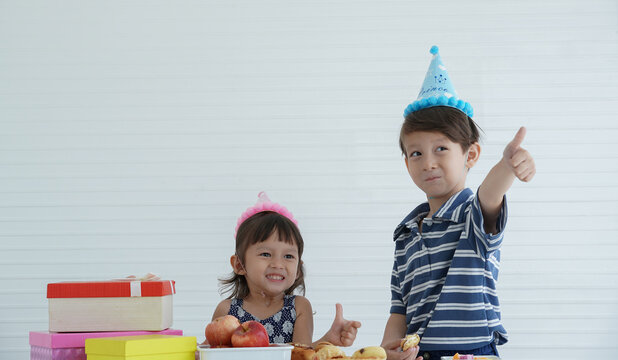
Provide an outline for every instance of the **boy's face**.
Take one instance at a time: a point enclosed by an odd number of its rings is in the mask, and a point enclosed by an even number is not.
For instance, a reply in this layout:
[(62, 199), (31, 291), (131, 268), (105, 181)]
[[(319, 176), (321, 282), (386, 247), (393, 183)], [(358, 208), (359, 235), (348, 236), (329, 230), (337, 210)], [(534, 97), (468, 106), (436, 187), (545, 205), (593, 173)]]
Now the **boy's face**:
[(406, 153), (405, 163), (412, 180), (426, 194), (428, 199), (434, 199), (443, 203), (456, 193), (464, 188), (468, 168), (474, 165), (480, 149), (476, 143), (464, 151), (460, 144), (454, 142), (440, 132), (416, 131), (403, 136), (403, 143)]

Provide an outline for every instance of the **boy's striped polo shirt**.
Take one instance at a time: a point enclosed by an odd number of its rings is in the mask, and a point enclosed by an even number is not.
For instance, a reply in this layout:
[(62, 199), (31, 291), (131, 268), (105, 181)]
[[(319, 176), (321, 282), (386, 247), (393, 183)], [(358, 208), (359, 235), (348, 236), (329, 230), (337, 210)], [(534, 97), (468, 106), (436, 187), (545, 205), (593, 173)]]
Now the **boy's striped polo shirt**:
[[(507, 334), (501, 323), (501, 312), (496, 289), (500, 260), (500, 248), (507, 217), (506, 196), (497, 222), (497, 234), (486, 234), (483, 228), (483, 221), (478, 196), (467, 188), (452, 196), (430, 219), (423, 218), (429, 213), (429, 203), (423, 203), (411, 212), (397, 227), (394, 233), (395, 249), (393, 270), (391, 280), (391, 313), (405, 314), (408, 334), (417, 333), (421, 336), (420, 346), (423, 351), (442, 350), (463, 350), (479, 348), (495, 341), (499, 344), (507, 342)], [(423, 232), (419, 233), (418, 223), (422, 218)]]

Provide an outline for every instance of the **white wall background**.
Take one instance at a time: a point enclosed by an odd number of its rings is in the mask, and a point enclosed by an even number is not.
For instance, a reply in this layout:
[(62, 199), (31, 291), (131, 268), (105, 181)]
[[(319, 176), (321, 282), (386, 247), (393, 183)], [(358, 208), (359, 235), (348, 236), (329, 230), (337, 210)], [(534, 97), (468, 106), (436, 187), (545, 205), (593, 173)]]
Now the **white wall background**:
[(55, 281), (111, 278), (152, 272), (177, 281), (174, 327), (203, 340), (203, 329), (219, 299), (216, 278), (228, 272), (236, 218), (264, 190), (295, 213), (306, 241), (307, 295), (317, 311), (315, 337), (329, 327), (336, 301), (343, 303), (345, 316), (363, 321), (355, 347), (379, 344), (389, 309), (389, 283), (393, 246), (391, 235), (397, 223), (424, 197), (407, 176), (396, 142), (404, 108), (417, 95), (430, 59), (429, 47), (437, 43), (460, 95), (475, 105), (475, 119), (485, 131), (481, 161), (469, 176), (469, 186), (476, 188), (521, 124), (529, 127), (525, 145), (535, 156), (539, 173), (531, 184), (516, 183), (509, 193), (510, 213), (499, 286), (505, 324), (511, 341), (500, 349), (504, 359), (601, 358), (618, 352), (618, 124), (618, 6), (615, 0), (482, 1), (450, 2), (317, 0), (309, 1), (78, 1), (0, 0), (0, 346), (2, 359), (28, 359), (27, 331), (47, 329), (46, 283)]

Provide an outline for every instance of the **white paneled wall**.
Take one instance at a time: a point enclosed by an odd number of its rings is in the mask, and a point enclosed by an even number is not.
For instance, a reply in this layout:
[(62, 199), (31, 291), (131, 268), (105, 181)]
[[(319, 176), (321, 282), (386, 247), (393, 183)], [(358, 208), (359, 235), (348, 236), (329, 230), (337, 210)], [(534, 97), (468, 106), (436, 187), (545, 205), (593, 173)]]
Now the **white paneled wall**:
[(398, 222), (423, 198), (406, 173), (396, 141), (404, 107), (417, 95), (430, 59), (429, 48), (437, 43), (459, 94), (475, 105), (475, 119), (485, 131), (481, 161), (469, 175), (469, 186), (476, 188), (521, 124), (529, 128), (524, 145), (534, 154), (539, 172), (531, 184), (516, 183), (509, 193), (510, 212), (499, 285), (504, 321), (511, 341), (500, 349), (504, 359), (602, 358), (618, 352), (618, 140), (618, 7), (615, 0), (552, 0), (439, 2), (322, 0), (306, 1), (154, 1), (4, 0), (0, 2), (0, 343), (2, 359), (28, 359), (28, 331), (47, 329), (46, 283), (55, 281), (111, 278), (153, 272), (177, 281), (173, 326), (203, 340), (203, 329), (219, 299), (216, 279), (228, 272), (236, 218), (264, 190), (295, 213), (306, 241), (307, 295), (316, 310), (316, 338), (329, 328), (336, 302), (343, 302), (345, 316), (363, 321), (355, 347), (380, 343), (389, 308), (389, 283), (393, 246), (391, 235)]

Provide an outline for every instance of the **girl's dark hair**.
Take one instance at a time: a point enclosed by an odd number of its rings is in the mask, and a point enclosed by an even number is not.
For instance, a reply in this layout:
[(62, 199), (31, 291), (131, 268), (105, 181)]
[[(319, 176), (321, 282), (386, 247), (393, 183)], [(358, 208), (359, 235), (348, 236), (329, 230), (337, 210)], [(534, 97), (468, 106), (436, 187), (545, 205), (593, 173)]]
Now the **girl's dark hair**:
[(472, 144), (479, 141), (480, 137), (478, 125), (468, 116), (461, 111), (457, 109), (445, 106), (436, 106), (415, 111), (408, 114), (405, 118), (400, 131), (399, 145), (403, 155), (407, 156), (403, 141), (404, 136), (416, 131), (439, 132), (445, 135), (452, 141), (461, 145), (464, 152)]
[[(276, 231), (279, 240), (289, 244), (296, 244), (298, 248), (298, 257), (299, 263), (297, 272), (297, 278), (290, 288), (285, 291), (285, 295), (291, 295), (297, 288), (302, 295), (305, 294), (304, 271), (304, 267), (301, 260), (304, 246), (303, 240), (297, 226), (288, 218), (278, 213), (269, 211), (265, 211), (256, 214), (247, 219), (239, 226), (236, 237), (235, 251), (240, 260), (244, 265), (246, 249), (251, 245), (265, 241)], [(228, 299), (236, 298), (243, 299), (249, 294), (249, 290), (245, 276), (232, 273), (228, 277), (220, 278), (220, 294), (230, 293)]]

